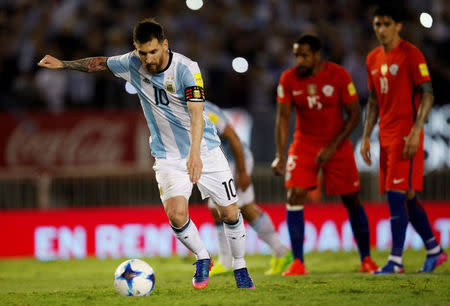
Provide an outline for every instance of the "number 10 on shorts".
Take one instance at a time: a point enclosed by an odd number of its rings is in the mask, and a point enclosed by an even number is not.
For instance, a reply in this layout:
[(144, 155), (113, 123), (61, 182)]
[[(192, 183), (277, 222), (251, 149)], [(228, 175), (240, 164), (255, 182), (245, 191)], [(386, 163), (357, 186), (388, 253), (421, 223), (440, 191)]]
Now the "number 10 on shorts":
[(231, 178), (227, 183), (226, 181), (222, 182), (222, 184), (225, 188), (225, 190), (227, 194), (228, 200), (231, 200), (231, 197), (235, 198), (236, 196), (236, 189), (234, 184), (234, 180)]

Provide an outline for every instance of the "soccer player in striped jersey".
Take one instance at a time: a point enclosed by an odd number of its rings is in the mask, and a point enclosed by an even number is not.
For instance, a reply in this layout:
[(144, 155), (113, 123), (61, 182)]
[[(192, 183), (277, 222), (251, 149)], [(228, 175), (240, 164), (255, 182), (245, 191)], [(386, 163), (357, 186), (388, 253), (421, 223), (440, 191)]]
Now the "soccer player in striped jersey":
[[(236, 181), (237, 192), (239, 199), (237, 203), (244, 218), (252, 227), (258, 235), (258, 237), (269, 245), (273, 255), (270, 264), (270, 269), (265, 273), (269, 275), (281, 274), (293, 260), (291, 251), (285, 246), (281, 242), (275, 229), (270, 216), (259, 208), (255, 201), (255, 195), (253, 185), (250, 177), (253, 169), (253, 155), (247, 144), (241, 141), (231, 123), (223, 111), (216, 105), (206, 100), (205, 105), (205, 111), (210, 120), (215, 124), (222, 141), (222, 145)], [(210, 275), (216, 275), (226, 273), (231, 269), (232, 256), (227, 242), (225, 238), (222, 221), (213, 200), (209, 198), (208, 205), (210, 210), (214, 218), (219, 247), (219, 260), (215, 264), (211, 271)]]
[(420, 50), (410, 43), (401, 39), (399, 34), (402, 28), (402, 12), (394, 6), (381, 6), (374, 11), (373, 28), (380, 45), (368, 54), (366, 64), (370, 92), (367, 107), (361, 149), (361, 153), (366, 163), (371, 165), (370, 144), (370, 136), (379, 116), (380, 161), (379, 174), (380, 193), (386, 193), (391, 217), (392, 250), (386, 265), (379, 269), (376, 274), (404, 273), (402, 255), (408, 221), (411, 223), (421, 237), (427, 250), (427, 257), (420, 272), (430, 272), (447, 260), (447, 255), (436, 240), (423, 207), (417, 199), (415, 192), (421, 191), (423, 186), (424, 154), (423, 142), (424, 140), (423, 127), (433, 103), (433, 91), (430, 76), (425, 59)]
[(196, 269), (192, 282), (193, 287), (197, 289), (205, 288), (209, 281), (209, 274), (212, 264), (211, 258), (202, 241), (195, 225), (188, 215), (188, 200), (192, 191), (193, 184), (197, 184), (203, 198), (212, 198), (218, 205), (224, 225), (224, 231), (230, 245), (233, 261), (232, 265), (236, 282), (238, 288), (254, 288), (254, 284), (248, 273), (244, 257), (245, 249), (245, 227), (237, 205), (238, 196), (229, 192), (233, 177), (227, 161), (220, 147), (220, 141), (213, 123), (208, 118), (203, 110), (204, 99), (203, 82), (198, 64), (183, 55), (171, 51), (162, 26), (153, 19), (143, 19), (136, 24), (133, 31), (134, 50), (122, 55), (110, 57), (93, 57), (70, 61), (62, 61), (47, 54), (39, 63), (39, 66), (52, 69), (71, 69), (87, 72), (110, 71), (116, 76), (124, 79), (132, 84), (137, 90), (150, 132), (150, 145), (152, 154), (155, 158), (154, 170), (159, 187), (161, 200), (175, 235), (196, 257)]

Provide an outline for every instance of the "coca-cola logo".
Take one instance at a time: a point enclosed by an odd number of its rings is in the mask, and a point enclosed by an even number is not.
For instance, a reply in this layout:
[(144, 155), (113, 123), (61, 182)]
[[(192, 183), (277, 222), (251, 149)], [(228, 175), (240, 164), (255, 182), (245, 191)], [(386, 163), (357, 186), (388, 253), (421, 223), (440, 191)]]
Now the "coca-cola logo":
[(16, 127), (8, 139), (6, 146), (5, 158), (7, 166), (28, 166), (32, 165), (46, 167), (99, 163), (108, 163), (121, 161), (124, 157), (128, 143), (124, 140), (127, 135), (127, 122), (113, 121), (97, 118), (93, 119), (80, 120), (72, 126), (55, 129), (45, 129), (38, 127), (31, 129), (21, 124)]

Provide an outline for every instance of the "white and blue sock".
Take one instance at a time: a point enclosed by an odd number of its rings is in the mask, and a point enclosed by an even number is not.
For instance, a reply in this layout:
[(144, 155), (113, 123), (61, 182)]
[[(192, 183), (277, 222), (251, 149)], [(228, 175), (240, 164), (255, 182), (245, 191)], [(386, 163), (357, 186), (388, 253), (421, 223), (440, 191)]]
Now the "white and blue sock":
[(225, 235), (228, 241), (233, 258), (232, 265), (233, 270), (241, 269), (246, 267), (246, 263), (244, 258), (245, 252), (245, 248), (246, 232), (242, 216), (239, 212), (238, 220), (232, 223), (223, 222), (224, 230)]
[(197, 260), (206, 259), (211, 258), (203, 243), (198, 232), (197, 228), (189, 217), (185, 225), (180, 228), (172, 227), (176, 237), (182, 243), (194, 254)]
[(269, 245), (274, 256), (281, 257), (285, 256), (288, 249), (282, 244), (279, 238), (271, 219), (265, 212), (264, 212), (250, 224), (255, 231), (258, 235), (258, 237)]
[(223, 222), (216, 222), (215, 224), (216, 234), (218, 241), (219, 252), (218, 257), (218, 261), (224, 266), (229, 269), (233, 268), (232, 267), (232, 256), (228, 242), (227, 238), (225, 236), (224, 227)]

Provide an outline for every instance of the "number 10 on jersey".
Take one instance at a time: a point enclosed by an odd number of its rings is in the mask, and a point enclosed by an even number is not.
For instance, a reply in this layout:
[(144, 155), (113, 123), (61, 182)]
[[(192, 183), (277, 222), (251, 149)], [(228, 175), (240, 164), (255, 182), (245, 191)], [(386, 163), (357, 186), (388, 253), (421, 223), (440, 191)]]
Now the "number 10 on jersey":
[(161, 104), (167, 106), (169, 103), (169, 101), (166, 93), (164, 89), (161, 89), (155, 86), (153, 86), (154, 90), (155, 105), (157, 105)]

